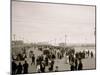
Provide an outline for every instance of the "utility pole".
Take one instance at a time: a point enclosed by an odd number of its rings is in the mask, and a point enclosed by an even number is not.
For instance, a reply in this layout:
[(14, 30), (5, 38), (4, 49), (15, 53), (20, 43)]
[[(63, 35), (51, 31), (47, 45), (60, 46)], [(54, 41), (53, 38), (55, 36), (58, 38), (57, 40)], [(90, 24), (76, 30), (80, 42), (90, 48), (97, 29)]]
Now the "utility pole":
[(55, 42), (55, 46), (56, 44), (56, 38), (54, 40)]
[(24, 38), (23, 36), (23, 40), (24, 42)]
[(16, 35), (14, 33), (13, 36), (14, 42), (16, 39)]
[(13, 36), (14, 46), (16, 43), (16, 35), (14, 33)]
[(67, 35), (65, 33), (65, 47), (66, 45), (66, 41)]
[(94, 36), (96, 36), (96, 26), (94, 29)]

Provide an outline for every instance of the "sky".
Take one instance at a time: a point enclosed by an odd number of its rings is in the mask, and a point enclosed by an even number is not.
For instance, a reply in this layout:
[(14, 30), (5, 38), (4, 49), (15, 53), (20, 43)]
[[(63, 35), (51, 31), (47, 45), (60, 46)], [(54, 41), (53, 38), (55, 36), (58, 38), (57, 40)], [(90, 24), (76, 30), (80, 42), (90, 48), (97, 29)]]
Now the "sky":
[(16, 40), (24, 40), (26, 42), (41, 42), (58, 43), (65, 42), (65, 34), (66, 36), (66, 43), (95, 43), (95, 37), (94, 33), (95, 29), (95, 6), (89, 6), (71, 5), (57, 4), (45, 3), (27, 2), (23, 2), (13, 1), (12, 4), (12, 41), (13, 39), (13, 34), (17, 35), (15, 37)]

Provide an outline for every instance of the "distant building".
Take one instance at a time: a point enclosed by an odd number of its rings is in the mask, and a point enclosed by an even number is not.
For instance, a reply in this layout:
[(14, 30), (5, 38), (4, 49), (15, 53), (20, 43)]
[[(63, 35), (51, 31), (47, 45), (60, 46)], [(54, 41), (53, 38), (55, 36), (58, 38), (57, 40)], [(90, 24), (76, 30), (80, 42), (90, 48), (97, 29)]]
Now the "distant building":
[(11, 45), (21, 45), (25, 43), (21, 40), (17, 40), (15, 41), (10, 42), (13, 44)]
[(38, 42), (37, 45), (51, 45), (47, 42)]
[(59, 43), (59, 46), (64, 47), (68, 46), (64, 43)]

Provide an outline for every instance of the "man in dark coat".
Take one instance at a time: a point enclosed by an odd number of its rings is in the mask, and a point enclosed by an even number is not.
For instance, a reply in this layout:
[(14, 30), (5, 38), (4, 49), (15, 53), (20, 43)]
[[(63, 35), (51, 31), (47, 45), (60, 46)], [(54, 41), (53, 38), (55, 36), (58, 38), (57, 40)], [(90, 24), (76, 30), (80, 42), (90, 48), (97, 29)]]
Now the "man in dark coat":
[(28, 66), (29, 66), (26, 60), (25, 63), (23, 65), (23, 73), (26, 74), (28, 73)]
[(46, 55), (45, 60), (45, 65), (48, 66), (48, 57)]
[(77, 70), (78, 66), (78, 62), (76, 57), (75, 59), (75, 70)]
[(91, 50), (91, 58), (93, 58), (93, 52)]
[(12, 64), (12, 74), (15, 74), (16, 72), (17, 65), (13, 59)]
[(88, 55), (88, 57), (90, 53), (89, 49), (87, 53)]
[(22, 74), (22, 65), (20, 61), (19, 64), (17, 67), (17, 74)]
[(34, 62), (35, 65), (35, 55), (33, 53), (32, 57), (32, 61), (31, 66)]
[(75, 70), (75, 67), (74, 62), (71, 62), (70, 70), (73, 71)]
[(82, 70), (83, 69), (83, 65), (81, 60), (79, 60), (78, 70)]
[(41, 72), (45, 72), (45, 68), (44, 61), (42, 61), (40, 65), (40, 68)]

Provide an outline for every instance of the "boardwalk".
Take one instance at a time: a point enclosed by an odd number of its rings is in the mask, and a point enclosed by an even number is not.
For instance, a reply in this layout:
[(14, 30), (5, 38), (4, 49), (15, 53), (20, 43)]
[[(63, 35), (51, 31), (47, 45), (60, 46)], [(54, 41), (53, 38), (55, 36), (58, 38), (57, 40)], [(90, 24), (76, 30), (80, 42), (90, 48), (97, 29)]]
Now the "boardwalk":
[[(66, 64), (65, 61), (65, 57), (61, 59), (55, 59), (54, 68), (54, 72), (55, 70), (55, 66), (58, 66), (60, 68), (57, 70), (61, 71), (70, 70), (70, 64)], [(89, 58), (82, 59), (83, 65), (83, 69), (95, 69), (95, 57), (93, 58), (87, 57)], [(28, 68), (29, 73), (33, 73), (36, 72), (36, 65), (32, 64), (31, 66), (31, 58), (27, 57), (29, 58), (26, 59), (29, 64), (29, 70)], [(30, 50), (33, 51), (34, 51), (35, 56), (37, 59), (37, 56), (42, 54), (42, 51), (36, 50), (33, 48), (32, 48), (28, 50), (27, 49), (27, 53), (29, 53)], [(48, 71), (48, 65), (45, 70), (47, 73)], [(23, 64), (23, 61), (20, 62)], [(18, 62), (17, 61), (17, 63), (18, 63)], [(28, 54), (27, 54), (27, 55), (28, 55)]]

